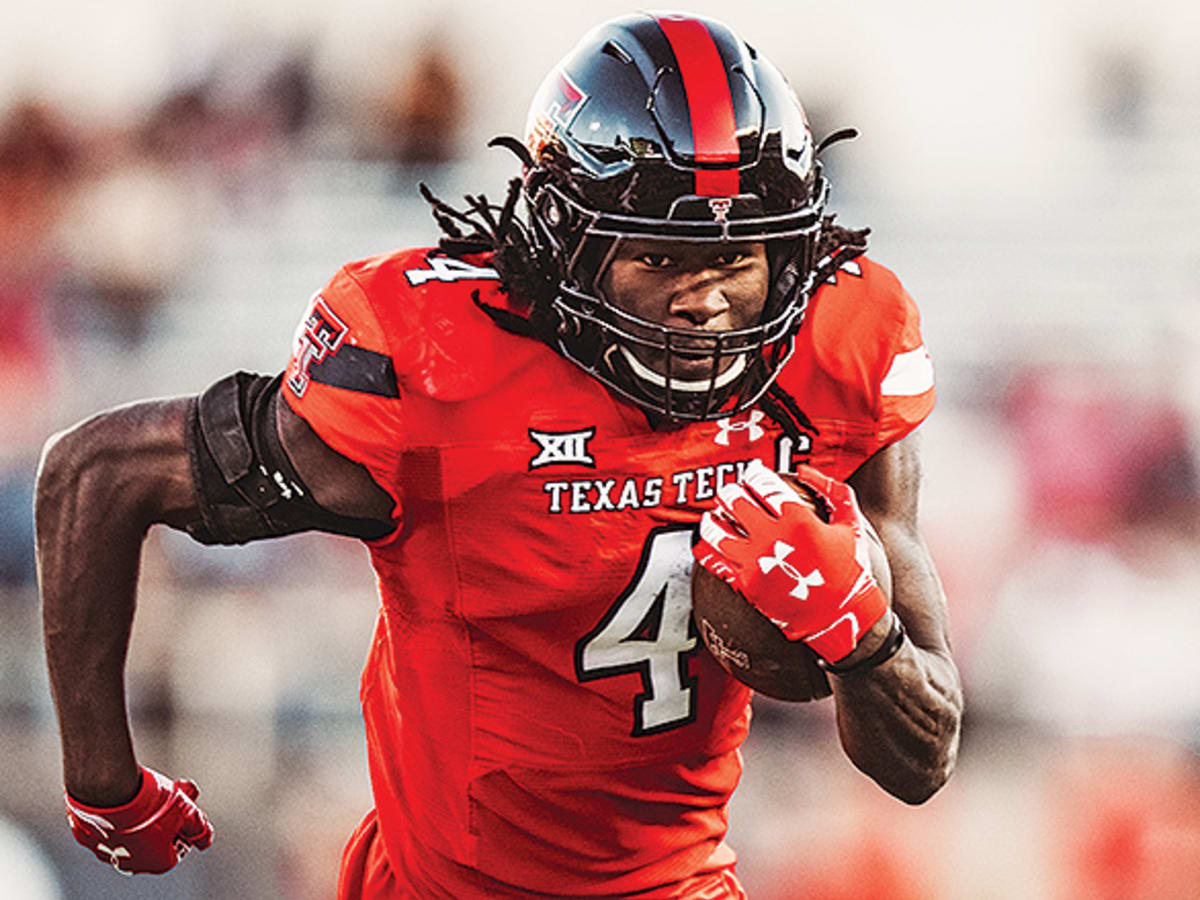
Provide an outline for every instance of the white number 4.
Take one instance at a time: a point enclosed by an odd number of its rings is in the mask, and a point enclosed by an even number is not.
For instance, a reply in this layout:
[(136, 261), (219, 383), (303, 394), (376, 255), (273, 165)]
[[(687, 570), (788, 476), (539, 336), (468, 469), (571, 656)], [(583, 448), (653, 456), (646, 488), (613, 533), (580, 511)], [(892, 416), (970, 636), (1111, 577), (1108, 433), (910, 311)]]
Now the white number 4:
[(696, 712), (696, 678), (688, 676), (688, 661), (698, 642), (691, 625), (691, 595), (690, 590), (692, 529), (675, 526), (653, 530), (646, 543), (634, 577), (593, 630), (577, 642), (575, 650), (575, 671), (581, 683), (636, 672), (641, 675), (643, 690), (634, 699), (633, 736), (653, 734), (693, 722)]
[(432, 256), (427, 259), (428, 267), (405, 270), (405, 275), (411, 286), (420, 286), (430, 281), (450, 282), (464, 280), (498, 279), (498, 272), (493, 268), (475, 266), (454, 258), (437, 256)]

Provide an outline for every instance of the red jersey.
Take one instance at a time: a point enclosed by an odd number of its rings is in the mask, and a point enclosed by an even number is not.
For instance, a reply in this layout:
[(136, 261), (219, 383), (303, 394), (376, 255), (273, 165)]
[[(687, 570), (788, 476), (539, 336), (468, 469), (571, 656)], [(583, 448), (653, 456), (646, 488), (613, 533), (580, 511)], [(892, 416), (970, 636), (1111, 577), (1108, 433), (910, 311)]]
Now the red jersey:
[(727, 804), (742, 770), (739, 749), (749, 726), (749, 690), (723, 670), (700, 645), (689, 614), (693, 529), (718, 488), (755, 457), (778, 467), (804, 460), (843, 480), (874, 452), (913, 430), (933, 406), (932, 374), (912, 303), (890, 271), (863, 258), (849, 264), (813, 298), (781, 382), (808, 417), (803, 440), (795, 441), (758, 408), (721, 420), (655, 431), (645, 415), (543, 343), (499, 328), (474, 300), (502, 308), (510, 304), (492, 270), (410, 249), (348, 265), (315, 297), (299, 332), (282, 391), (289, 405), (334, 449), (363, 464), (395, 500), (396, 532), (369, 545), (382, 603), (361, 691), (379, 833), (398, 883), (417, 897), (678, 896), (699, 878), (732, 868), (735, 856), (725, 843)]

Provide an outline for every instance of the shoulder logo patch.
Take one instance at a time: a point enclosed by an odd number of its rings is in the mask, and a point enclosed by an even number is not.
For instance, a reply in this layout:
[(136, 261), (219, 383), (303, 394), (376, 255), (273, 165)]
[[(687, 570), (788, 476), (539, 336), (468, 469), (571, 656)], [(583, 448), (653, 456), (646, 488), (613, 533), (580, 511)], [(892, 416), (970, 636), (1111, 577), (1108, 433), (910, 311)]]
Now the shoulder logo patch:
[(529, 436), (540, 450), (529, 462), (529, 471), (552, 465), (580, 465), (596, 468), (595, 460), (588, 450), (587, 442), (595, 436), (595, 427), (566, 432), (548, 432), (528, 428)]
[(302, 321), (296, 333), (294, 355), (287, 377), (287, 384), (298, 397), (302, 397), (307, 389), (310, 378), (310, 367), (314, 364), (319, 364), (329, 357), (336, 355), (349, 329), (345, 323), (332, 311), (322, 296), (318, 294), (314, 299), (309, 315)]

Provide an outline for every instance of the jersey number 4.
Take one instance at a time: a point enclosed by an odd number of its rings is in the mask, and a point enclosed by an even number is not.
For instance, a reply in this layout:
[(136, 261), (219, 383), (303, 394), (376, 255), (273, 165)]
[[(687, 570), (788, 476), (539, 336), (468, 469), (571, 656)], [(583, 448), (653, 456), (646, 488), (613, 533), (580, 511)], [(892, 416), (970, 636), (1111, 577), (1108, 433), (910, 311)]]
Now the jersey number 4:
[(581, 683), (635, 672), (640, 674), (643, 689), (634, 699), (632, 736), (653, 734), (680, 727), (696, 719), (696, 678), (688, 675), (689, 661), (698, 646), (691, 615), (690, 578), (693, 558), (691, 551), (693, 528), (668, 526), (654, 529), (648, 536), (634, 577), (593, 630), (578, 641), (575, 648), (575, 670)]
[(475, 266), (451, 257), (432, 256), (427, 258), (428, 267), (405, 270), (404, 274), (411, 285), (415, 287), (420, 286), (430, 281), (451, 282), (466, 280), (498, 280), (498, 273), (494, 268)]

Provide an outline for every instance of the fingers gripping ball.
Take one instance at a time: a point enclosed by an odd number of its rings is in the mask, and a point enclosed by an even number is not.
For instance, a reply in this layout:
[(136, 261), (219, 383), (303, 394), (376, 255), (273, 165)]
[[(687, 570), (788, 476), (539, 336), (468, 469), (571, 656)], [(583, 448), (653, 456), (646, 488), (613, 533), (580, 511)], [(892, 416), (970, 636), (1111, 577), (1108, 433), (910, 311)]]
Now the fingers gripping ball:
[(692, 582), (693, 612), (698, 630), (708, 649), (729, 672), (757, 691), (779, 699), (801, 701), (830, 695), (826, 675), (817, 664), (817, 654), (832, 662), (844, 657), (887, 609), (891, 588), (890, 572), (881, 543), (857, 509), (851, 488), (806, 466), (795, 476), (779, 476), (757, 463), (748, 467), (740, 484), (724, 486), (715, 508), (703, 517)]
[(205, 850), (212, 844), (213, 830), (205, 814), (194, 802), (199, 792), (195, 783), (187, 780), (173, 780), (142, 766), (142, 782), (138, 793), (129, 803), (115, 807), (91, 807), (66, 795), (67, 818), (75, 839), (90, 850), (102, 861), (111, 865), (123, 874), (148, 873), (158, 874), (171, 870), (191, 848)]

